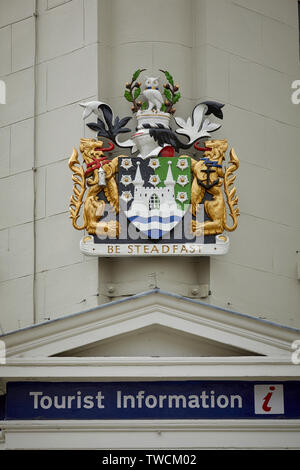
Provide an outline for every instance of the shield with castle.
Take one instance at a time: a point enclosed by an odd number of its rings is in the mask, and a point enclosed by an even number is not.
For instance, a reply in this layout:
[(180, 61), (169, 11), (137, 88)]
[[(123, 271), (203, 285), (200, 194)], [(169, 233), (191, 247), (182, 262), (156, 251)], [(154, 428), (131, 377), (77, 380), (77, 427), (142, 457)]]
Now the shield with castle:
[[(88, 127), (97, 133), (96, 138), (82, 138), (79, 144), (84, 163), (79, 162), (78, 152), (75, 148), (69, 161), (74, 185), (70, 203), (70, 214), (74, 228), (86, 231), (80, 243), (80, 248), (83, 253), (96, 256), (175, 255), (195, 255), (226, 254), (229, 248), (229, 232), (235, 230), (239, 213), (236, 189), (233, 185), (239, 162), (234, 150), (230, 151), (227, 165), (225, 164), (228, 145), (226, 139), (212, 139), (210, 135), (221, 127), (223, 104), (215, 101), (207, 101), (197, 104), (188, 120), (175, 116), (175, 105), (181, 97), (179, 89), (168, 70), (161, 70), (161, 77), (144, 77), (143, 86), (140, 77), (144, 75), (145, 69), (138, 69), (133, 75), (131, 81), (126, 83), (124, 96), (131, 105), (134, 121), (134, 132), (127, 126), (132, 117), (128, 116), (121, 119), (114, 115), (110, 105), (100, 101), (83, 102), (83, 120), (93, 115), (98, 119), (87, 123)], [(115, 155), (116, 147), (123, 149), (121, 154)], [(126, 139), (121, 135), (129, 133), (131, 137)], [(232, 220), (230, 225), (227, 220), (227, 213)], [(162, 77), (165, 83), (161, 84)]]

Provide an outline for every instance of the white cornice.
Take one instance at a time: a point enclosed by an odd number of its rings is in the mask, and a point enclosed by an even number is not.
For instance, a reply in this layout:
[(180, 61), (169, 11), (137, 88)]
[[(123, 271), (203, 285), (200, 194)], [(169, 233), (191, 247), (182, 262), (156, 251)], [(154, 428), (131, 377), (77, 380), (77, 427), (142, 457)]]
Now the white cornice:
[(168, 380), (188, 380), (223, 379), (254, 380), (273, 378), (280, 380), (290, 380), (299, 378), (300, 372), (300, 366), (293, 365), (290, 360), (281, 356), (271, 357), (246, 357), (159, 358), (132, 358), (128, 357), (116, 358), (31, 358), (22, 359), (16, 358), (9, 360), (7, 365), (0, 368), (0, 374), (6, 381), (13, 380), (48, 380), (57, 381), (88, 380), (98, 381), (105, 380), (147, 380), (151, 379)]
[(27, 430), (34, 431), (64, 429), (83, 431), (102, 429), (107, 432), (111, 430), (131, 431), (133, 429), (152, 431), (161, 430), (202, 430), (206, 431), (210, 429), (219, 430), (231, 429), (232, 430), (251, 430), (255, 431), (264, 430), (268, 431), (281, 429), (298, 430), (300, 433), (300, 420), (296, 419), (286, 420), (282, 420), (242, 419), (238, 420), (228, 419), (219, 420), (215, 419), (205, 419), (193, 420), (183, 419), (181, 420), (45, 420), (41, 421), (35, 420), (14, 420), (0, 421), (0, 427), (6, 430)]
[(259, 320), (255, 318), (227, 311), (199, 302), (192, 302), (180, 297), (159, 292), (152, 292), (121, 302), (116, 302), (79, 314), (71, 316), (13, 333), (2, 337), (6, 344), (8, 357), (47, 357), (90, 344), (94, 342), (130, 332), (152, 325), (160, 325), (208, 339), (263, 355), (291, 357), (291, 344), (300, 334), (296, 331)]
[(5, 449), (91, 449), (167, 449), (259, 449), (299, 449), (300, 429), (300, 420), (277, 420), (273, 419), (263, 420), (259, 419), (245, 420), (212, 420), (97, 420), (21, 421), (0, 421), (0, 426), (4, 431), (6, 439)]

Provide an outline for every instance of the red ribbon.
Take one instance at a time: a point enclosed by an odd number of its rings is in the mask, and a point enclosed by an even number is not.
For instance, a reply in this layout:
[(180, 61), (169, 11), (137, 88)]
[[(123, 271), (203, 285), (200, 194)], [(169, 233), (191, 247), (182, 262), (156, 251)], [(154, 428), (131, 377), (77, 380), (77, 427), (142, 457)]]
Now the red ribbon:
[(212, 148), (204, 147), (200, 147), (197, 145), (197, 141), (194, 145), (194, 147), (196, 150), (203, 151), (208, 151), (212, 150)]
[[(110, 162), (111, 161), (107, 159), (107, 157), (103, 155), (102, 157), (97, 158), (93, 158), (93, 161), (87, 164), (87, 169), (85, 172), (85, 176), (87, 176), (95, 170), (100, 168), (102, 166)], [(113, 143), (109, 141), (109, 147), (105, 148), (99, 147), (95, 148), (95, 151), (102, 151), (100, 152), (112, 151), (115, 147)]]
[(115, 146), (114, 145), (112, 142), (109, 142), (109, 147), (107, 148), (97, 148), (94, 150), (103, 151), (101, 152), (111, 151), (113, 150)]
[(105, 164), (110, 162), (110, 160), (106, 159), (108, 158), (104, 156), (97, 159), (93, 159), (93, 161), (87, 164), (87, 169), (85, 172), (85, 176), (87, 176), (95, 170), (98, 169)]

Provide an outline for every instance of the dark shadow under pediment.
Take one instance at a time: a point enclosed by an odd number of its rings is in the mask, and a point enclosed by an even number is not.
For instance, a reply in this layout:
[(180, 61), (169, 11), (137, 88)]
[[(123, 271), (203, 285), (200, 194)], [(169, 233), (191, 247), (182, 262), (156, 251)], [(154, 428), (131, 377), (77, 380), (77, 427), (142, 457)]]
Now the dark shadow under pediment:
[(212, 357), (251, 356), (259, 356), (259, 354), (216, 341), (160, 325), (152, 325), (102, 340), (55, 355), (55, 357)]

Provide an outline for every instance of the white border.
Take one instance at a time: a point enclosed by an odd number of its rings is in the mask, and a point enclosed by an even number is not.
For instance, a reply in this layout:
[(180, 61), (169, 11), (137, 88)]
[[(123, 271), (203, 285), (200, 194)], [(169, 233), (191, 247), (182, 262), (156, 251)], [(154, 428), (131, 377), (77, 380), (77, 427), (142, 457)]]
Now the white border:
[(94, 420), (88, 421), (84, 420), (20, 421), (1, 421), (0, 425), (5, 435), (5, 449), (45, 449), (49, 450), (62, 449), (109, 449), (108, 454), (111, 449), (242, 449), (300, 449), (300, 420), (278, 420), (244, 419), (242, 420)]

